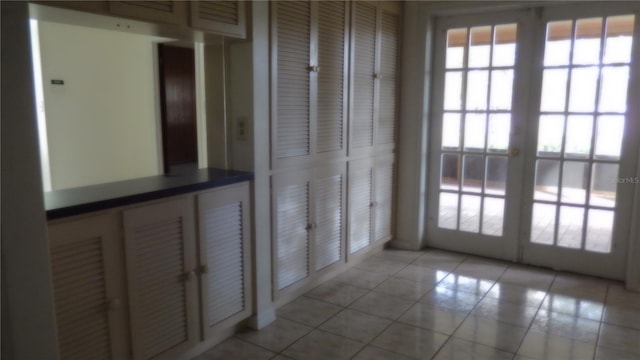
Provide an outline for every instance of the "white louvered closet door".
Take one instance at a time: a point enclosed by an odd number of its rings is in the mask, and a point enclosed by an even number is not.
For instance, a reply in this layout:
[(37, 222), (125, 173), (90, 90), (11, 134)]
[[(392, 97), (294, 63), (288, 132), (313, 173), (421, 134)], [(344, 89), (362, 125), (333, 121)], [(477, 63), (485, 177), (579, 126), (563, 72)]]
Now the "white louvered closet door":
[(378, 114), (378, 124), (376, 145), (390, 144), (394, 144), (396, 135), (398, 107), (397, 84), (397, 70), (399, 55), (399, 15), (383, 10), (381, 13), (381, 37), (380, 64)]
[(171, 0), (163, 1), (159, 0), (141, 1), (116, 1), (112, 0), (108, 2), (109, 4), (109, 10), (114, 14), (150, 21), (177, 24), (186, 23), (187, 11), (186, 5), (183, 1)]
[(123, 300), (116, 283), (118, 278), (114, 271), (114, 247), (117, 242), (117, 224), (106, 215), (102, 215), (49, 225), (49, 235), (54, 298), (60, 359), (64, 360), (85, 359), (114, 359), (126, 356), (120, 337), (124, 331), (124, 323), (119, 303)]
[(245, 2), (237, 0), (225, 0), (203, 1), (191, 1), (191, 22), (192, 26), (219, 33), (242, 37), (246, 37), (246, 27)]
[(347, 68), (346, 55), (347, 51), (348, 3), (341, 1), (322, 1), (312, 3), (313, 6), (317, 6), (317, 55), (319, 68), (317, 74), (317, 107), (311, 110), (316, 112), (316, 131), (317, 153), (323, 155), (343, 156), (347, 153), (345, 148), (347, 90)]
[(386, 241), (391, 239), (393, 234), (393, 204), (394, 182), (394, 160), (392, 156), (376, 160), (374, 171), (374, 198), (374, 211), (375, 215), (374, 226), (374, 241)]
[(191, 198), (185, 197), (123, 211), (125, 235), (125, 243), (134, 359), (149, 359), (161, 354), (177, 353), (197, 343), (197, 324), (198, 316), (197, 287), (195, 271), (195, 244), (193, 204)]
[(278, 291), (294, 284), (310, 276), (310, 233), (311, 229), (310, 214), (310, 174), (305, 171), (277, 175), (273, 177), (273, 203), (272, 216), (274, 220), (274, 233), (275, 275), (274, 282)]
[(310, 65), (316, 60), (311, 58), (310, 52), (311, 44), (311, 3), (307, 1), (284, 1), (273, 3), (271, 7), (272, 14), (272, 87), (272, 164), (276, 167), (291, 164), (303, 163), (308, 160), (312, 148), (310, 108), (311, 95), (310, 90)]
[(200, 269), (201, 299), (203, 312), (202, 319), (205, 337), (213, 336), (213, 327), (229, 322), (236, 323), (251, 314), (251, 282), (249, 234), (250, 230), (250, 207), (248, 182), (237, 185), (233, 185), (198, 195), (200, 260)]
[(375, 93), (377, 31), (377, 5), (363, 2), (353, 2), (353, 11), (352, 56), (352, 74), (353, 78), (352, 101), (351, 149), (372, 147), (374, 143)]
[(314, 213), (314, 223), (313, 221), (315, 251), (314, 253), (316, 270), (321, 270), (329, 266), (340, 262), (344, 257), (344, 223), (345, 185), (346, 165), (339, 165), (334, 167), (328, 167), (315, 170), (314, 175), (314, 191), (313, 195)]
[(349, 195), (349, 253), (352, 254), (369, 246), (371, 242), (373, 195), (373, 168), (371, 162), (367, 160), (349, 163), (349, 185), (348, 189)]

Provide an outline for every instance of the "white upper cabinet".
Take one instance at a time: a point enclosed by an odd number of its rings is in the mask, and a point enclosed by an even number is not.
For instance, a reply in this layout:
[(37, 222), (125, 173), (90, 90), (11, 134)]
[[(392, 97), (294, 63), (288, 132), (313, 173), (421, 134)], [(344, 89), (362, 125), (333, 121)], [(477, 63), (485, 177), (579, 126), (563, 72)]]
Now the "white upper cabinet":
[(183, 25), (186, 25), (187, 13), (187, 2), (173, 0), (161, 1), (157, 0), (145, 1), (119, 1), (111, 0), (109, 3), (109, 11), (113, 14), (145, 21)]
[(245, 1), (233, 0), (224, 0), (204, 1), (191, 1), (191, 24), (193, 27), (219, 34), (242, 38), (246, 38), (246, 8)]
[(393, 144), (396, 140), (396, 136), (398, 117), (398, 105), (399, 101), (398, 92), (398, 74), (400, 31), (399, 15), (383, 7), (381, 12), (380, 41), (380, 59), (379, 86), (378, 117), (378, 126), (376, 140), (377, 145)]
[(347, 51), (348, 7), (346, 2), (315, 2), (303, 1), (287, 2), (272, 2), (272, 66), (271, 70), (272, 110), (272, 167), (276, 168), (299, 165), (320, 159), (344, 156), (346, 152), (346, 112), (347, 96), (346, 57)]
[(352, 15), (353, 23), (351, 35), (351, 69), (352, 83), (350, 155), (359, 155), (369, 153), (373, 150), (374, 146), (385, 151), (391, 151), (395, 142), (398, 114), (398, 98), (397, 93), (400, 22), (400, 10), (393, 3), (354, 1), (352, 5)]

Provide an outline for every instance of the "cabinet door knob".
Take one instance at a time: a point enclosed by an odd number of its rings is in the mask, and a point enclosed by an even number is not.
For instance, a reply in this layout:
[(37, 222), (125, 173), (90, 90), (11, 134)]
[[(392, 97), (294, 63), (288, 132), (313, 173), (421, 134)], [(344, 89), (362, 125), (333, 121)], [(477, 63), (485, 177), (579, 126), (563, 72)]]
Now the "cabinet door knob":
[(191, 271), (185, 272), (183, 275), (183, 280), (184, 282), (188, 282), (188, 281), (192, 280), (195, 275), (195, 273), (192, 269)]
[(373, 208), (375, 206), (375, 202), (371, 202), (369, 205), (369, 207)]
[(117, 298), (112, 298), (107, 301), (106, 306), (107, 311), (112, 312), (117, 311), (120, 307), (120, 300)]
[(383, 78), (383, 74), (381, 73), (376, 73), (375, 75), (374, 73), (374, 78), (377, 79), (381, 79)]
[(207, 265), (201, 265), (199, 268), (199, 273), (202, 274), (207, 274), (209, 271), (209, 269)]
[(310, 224), (307, 224), (305, 229), (308, 231), (312, 230), (313, 228), (313, 224), (309, 223)]
[(320, 71), (320, 67), (316, 65), (310, 65), (307, 67), (307, 71), (312, 72), (316, 72), (316, 73)]

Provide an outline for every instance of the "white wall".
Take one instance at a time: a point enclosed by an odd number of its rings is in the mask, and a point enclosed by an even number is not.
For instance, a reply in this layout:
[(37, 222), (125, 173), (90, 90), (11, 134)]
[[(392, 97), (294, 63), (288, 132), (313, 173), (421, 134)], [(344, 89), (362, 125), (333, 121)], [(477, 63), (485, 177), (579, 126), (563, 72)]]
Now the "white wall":
[[(155, 88), (154, 57), (155, 37), (48, 22), (39, 22), (44, 93), (52, 184), (53, 190), (155, 175), (162, 172), (158, 161), (159, 151), (157, 135), (158, 119)], [(64, 79), (64, 85), (51, 85), (51, 79)]]
[(238, 170), (253, 171), (253, 101), (252, 90), (253, 86), (252, 69), (252, 42), (237, 42), (229, 45), (229, 82), (228, 80), (229, 102), (228, 117), (229, 125), (228, 129), (230, 141), (230, 168)]

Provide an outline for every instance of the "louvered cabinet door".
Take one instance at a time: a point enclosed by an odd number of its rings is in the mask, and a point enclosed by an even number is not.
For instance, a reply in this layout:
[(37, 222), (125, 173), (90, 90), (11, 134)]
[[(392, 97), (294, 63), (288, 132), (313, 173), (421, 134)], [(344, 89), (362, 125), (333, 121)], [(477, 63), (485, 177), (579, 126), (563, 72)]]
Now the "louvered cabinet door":
[(395, 142), (397, 125), (398, 107), (398, 73), (397, 69), (399, 56), (399, 41), (400, 37), (399, 18), (399, 14), (384, 10), (381, 13), (381, 37), (379, 89), (378, 114), (378, 121), (376, 145), (391, 145)]
[(309, 277), (311, 268), (310, 259), (310, 245), (311, 219), (310, 208), (310, 174), (306, 171), (273, 175), (272, 180), (273, 195), (272, 200), (273, 237), (274, 281), (276, 291), (280, 291)]
[(346, 164), (314, 169), (314, 190), (312, 198), (314, 213), (313, 227), (314, 231), (314, 244), (315, 270), (319, 271), (335, 264), (342, 262), (344, 258), (345, 220)]
[(213, 336), (215, 327), (231, 323), (235, 324), (251, 315), (251, 273), (249, 256), (250, 252), (250, 211), (249, 188), (248, 182), (237, 185), (232, 185), (198, 195), (200, 280), (201, 288), (202, 320), (205, 337)]
[(245, 2), (238, 0), (216, 0), (212, 1), (191, 1), (191, 26), (220, 34), (242, 38), (246, 38), (246, 17)]
[(349, 164), (349, 182), (348, 186), (349, 198), (349, 253), (353, 254), (369, 246), (371, 242), (372, 223), (373, 193), (373, 167), (371, 162), (367, 160), (361, 160), (359, 161), (351, 161)]
[(352, 28), (352, 62), (351, 66), (352, 72), (352, 94), (351, 143), (350, 147), (353, 153), (359, 149), (372, 147), (374, 143), (375, 91), (377, 37), (377, 22), (378, 6), (374, 3), (359, 2), (353, 1)]
[(149, 359), (162, 354), (168, 356), (173, 353), (177, 354), (196, 343), (198, 339), (197, 331), (198, 316), (197, 285), (195, 271), (195, 229), (192, 199), (187, 197), (130, 209), (123, 212), (125, 235), (125, 243), (132, 337), (134, 359)]
[(272, 51), (271, 86), (272, 102), (272, 132), (271, 136), (272, 156), (272, 164), (274, 168), (295, 164), (302, 164), (308, 161), (312, 150), (310, 103), (311, 99), (310, 86), (310, 77), (312, 72), (310, 67), (313, 61), (310, 54), (311, 44), (311, 1), (281, 1), (272, 3), (271, 7), (272, 21), (271, 35)]
[(159, 0), (137, 1), (121, 1), (109, 0), (109, 11), (114, 14), (146, 21), (186, 25), (187, 13), (187, 3), (182, 1), (174, 0), (161, 1)]
[(51, 265), (56, 318), (60, 359), (65, 360), (77, 359), (115, 359), (126, 358), (121, 337), (125, 331), (122, 310), (119, 304), (124, 300), (118, 288), (114, 247), (118, 244), (117, 225), (107, 214), (49, 225), (48, 231), (50, 244)]
[(393, 156), (376, 160), (374, 170), (374, 241), (386, 241), (391, 239), (393, 234), (393, 221), (394, 165), (394, 161)]
[(346, 57), (348, 46), (348, 3), (340, 1), (322, 1), (313, 3), (317, 8), (317, 55), (318, 59), (317, 86), (317, 106), (311, 110), (316, 112), (316, 121), (315, 134), (317, 145), (317, 153), (325, 158), (342, 156), (346, 155), (346, 145), (347, 103), (347, 65)]

